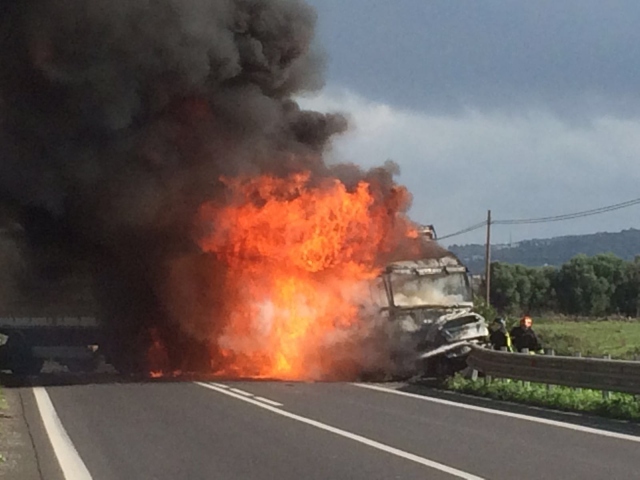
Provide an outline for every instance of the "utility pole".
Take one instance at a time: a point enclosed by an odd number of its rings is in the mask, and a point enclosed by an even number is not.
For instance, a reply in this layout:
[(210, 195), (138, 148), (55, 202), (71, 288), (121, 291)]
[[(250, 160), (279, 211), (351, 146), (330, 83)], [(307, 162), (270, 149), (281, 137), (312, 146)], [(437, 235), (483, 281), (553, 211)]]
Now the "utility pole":
[(486, 240), (485, 263), (485, 286), (486, 288), (485, 297), (487, 305), (490, 305), (490, 295), (491, 273), (490, 269), (491, 261), (491, 240), (490, 236), (491, 232), (491, 210), (488, 210), (487, 217), (487, 221)]

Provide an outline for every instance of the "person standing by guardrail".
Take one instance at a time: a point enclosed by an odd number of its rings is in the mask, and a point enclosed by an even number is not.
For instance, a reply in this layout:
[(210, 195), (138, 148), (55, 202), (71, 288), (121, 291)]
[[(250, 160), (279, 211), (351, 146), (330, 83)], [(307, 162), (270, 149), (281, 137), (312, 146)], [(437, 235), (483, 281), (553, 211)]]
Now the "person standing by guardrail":
[(490, 327), (491, 332), (489, 338), (491, 344), (493, 349), (500, 350), (505, 347), (507, 351), (512, 352), (513, 348), (510, 334), (507, 330), (506, 325), (504, 318), (499, 317), (494, 319), (494, 320)]
[(520, 352), (524, 349), (528, 349), (531, 352), (535, 352), (542, 349), (541, 343), (536, 333), (532, 328), (533, 319), (529, 316), (525, 316), (520, 320), (520, 324), (511, 330), (510, 334), (515, 350)]

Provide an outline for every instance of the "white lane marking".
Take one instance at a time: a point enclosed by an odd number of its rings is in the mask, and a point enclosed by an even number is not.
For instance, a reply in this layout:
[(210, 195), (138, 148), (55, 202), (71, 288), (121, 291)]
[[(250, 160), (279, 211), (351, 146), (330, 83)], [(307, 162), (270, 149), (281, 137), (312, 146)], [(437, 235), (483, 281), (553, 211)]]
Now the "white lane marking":
[(259, 396), (254, 396), (255, 399), (273, 406), (277, 407), (281, 407), (284, 405), (282, 404), (269, 399)]
[(39, 411), (52, 446), (64, 476), (66, 480), (92, 480), (92, 477), (73, 444), (59, 418), (47, 392), (44, 387), (34, 387), (33, 391)]
[(254, 397), (254, 395), (253, 394), (239, 389), (233, 388), (229, 388), (229, 390), (235, 393), (248, 397)]
[(371, 447), (391, 454), (440, 471), (465, 480), (484, 480), (483, 478), (463, 471), (390, 446), (353, 433), (298, 415), (262, 403), (254, 399), (245, 397), (234, 393), (227, 389), (220, 388), (211, 384), (199, 382), (194, 382), (198, 385), (249, 403), (277, 414), (337, 435), (353, 440)]
[(390, 388), (373, 385), (353, 383), (352, 385), (362, 388), (409, 397), (421, 400), (469, 410), (508, 417), (577, 431), (587, 433), (599, 435), (612, 438), (636, 442), (640, 443), (640, 436), (633, 435), (615, 432), (559, 421), (499, 410), (456, 402), (412, 393), (395, 390)]
[(284, 405), (275, 401), (259, 396), (257, 396), (249, 392), (239, 389), (230, 387), (226, 385), (212, 382), (209, 382), (209, 385), (212, 385), (216, 387), (222, 388), (243, 396), (255, 399), (273, 406), (280, 407)]

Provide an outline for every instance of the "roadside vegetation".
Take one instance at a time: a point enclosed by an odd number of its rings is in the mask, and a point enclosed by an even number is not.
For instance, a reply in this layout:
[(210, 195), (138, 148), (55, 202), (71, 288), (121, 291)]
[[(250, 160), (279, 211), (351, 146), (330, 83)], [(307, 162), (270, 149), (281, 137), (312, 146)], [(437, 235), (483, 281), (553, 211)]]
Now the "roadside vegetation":
[(612, 254), (600, 254), (594, 256), (578, 255), (559, 267), (530, 267), (496, 262), (491, 265), (491, 286), (490, 293), (491, 305), (502, 315), (539, 314), (545, 312), (552, 312), (563, 315), (596, 317), (616, 315), (623, 317), (640, 317), (640, 257), (636, 257), (633, 261), (626, 261)]
[(507, 401), (559, 410), (592, 414), (610, 418), (635, 421), (640, 421), (640, 402), (634, 395), (612, 392), (605, 395), (599, 391), (558, 386), (548, 387), (542, 384), (528, 383), (512, 380), (501, 379), (487, 382), (482, 378), (475, 380), (467, 379), (460, 375), (445, 380), (444, 388), (451, 391), (489, 398), (496, 400)]

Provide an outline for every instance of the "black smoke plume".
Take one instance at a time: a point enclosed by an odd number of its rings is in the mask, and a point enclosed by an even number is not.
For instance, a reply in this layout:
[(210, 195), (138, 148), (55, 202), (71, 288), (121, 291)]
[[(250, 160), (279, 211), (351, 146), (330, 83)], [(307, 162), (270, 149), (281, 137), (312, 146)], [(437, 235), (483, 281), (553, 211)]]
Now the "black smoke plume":
[[(118, 340), (121, 352), (135, 351), (143, 331), (157, 326), (175, 334), (173, 345), (180, 345), (179, 336), (198, 337), (210, 321), (211, 306), (216, 304), (214, 280), (198, 276), (204, 260), (190, 256), (194, 249), (189, 229), (198, 205), (221, 194), (219, 177), (270, 172), (280, 175), (300, 168), (323, 173), (334, 169), (323, 164), (322, 154), (331, 136), (347, 129), (344, 117), (302, 110), (292, 98), (322, 86), (323, 57), (314, 45), (315, 12), (299, 0), (6, 0), (0, 10), (0, 200), (25, 233), (23, 278), (28, 291), (31, 279), (85, 274), (92, 280), (102, 317)], [(392, 187), (390, 171), (382, 169), (369, 174)], [(169, 271), (183, 272), (181, 285), (168, 285)], [(344, 169), (345, 178), (362, 177), (363, 173), (353, 167)]]

